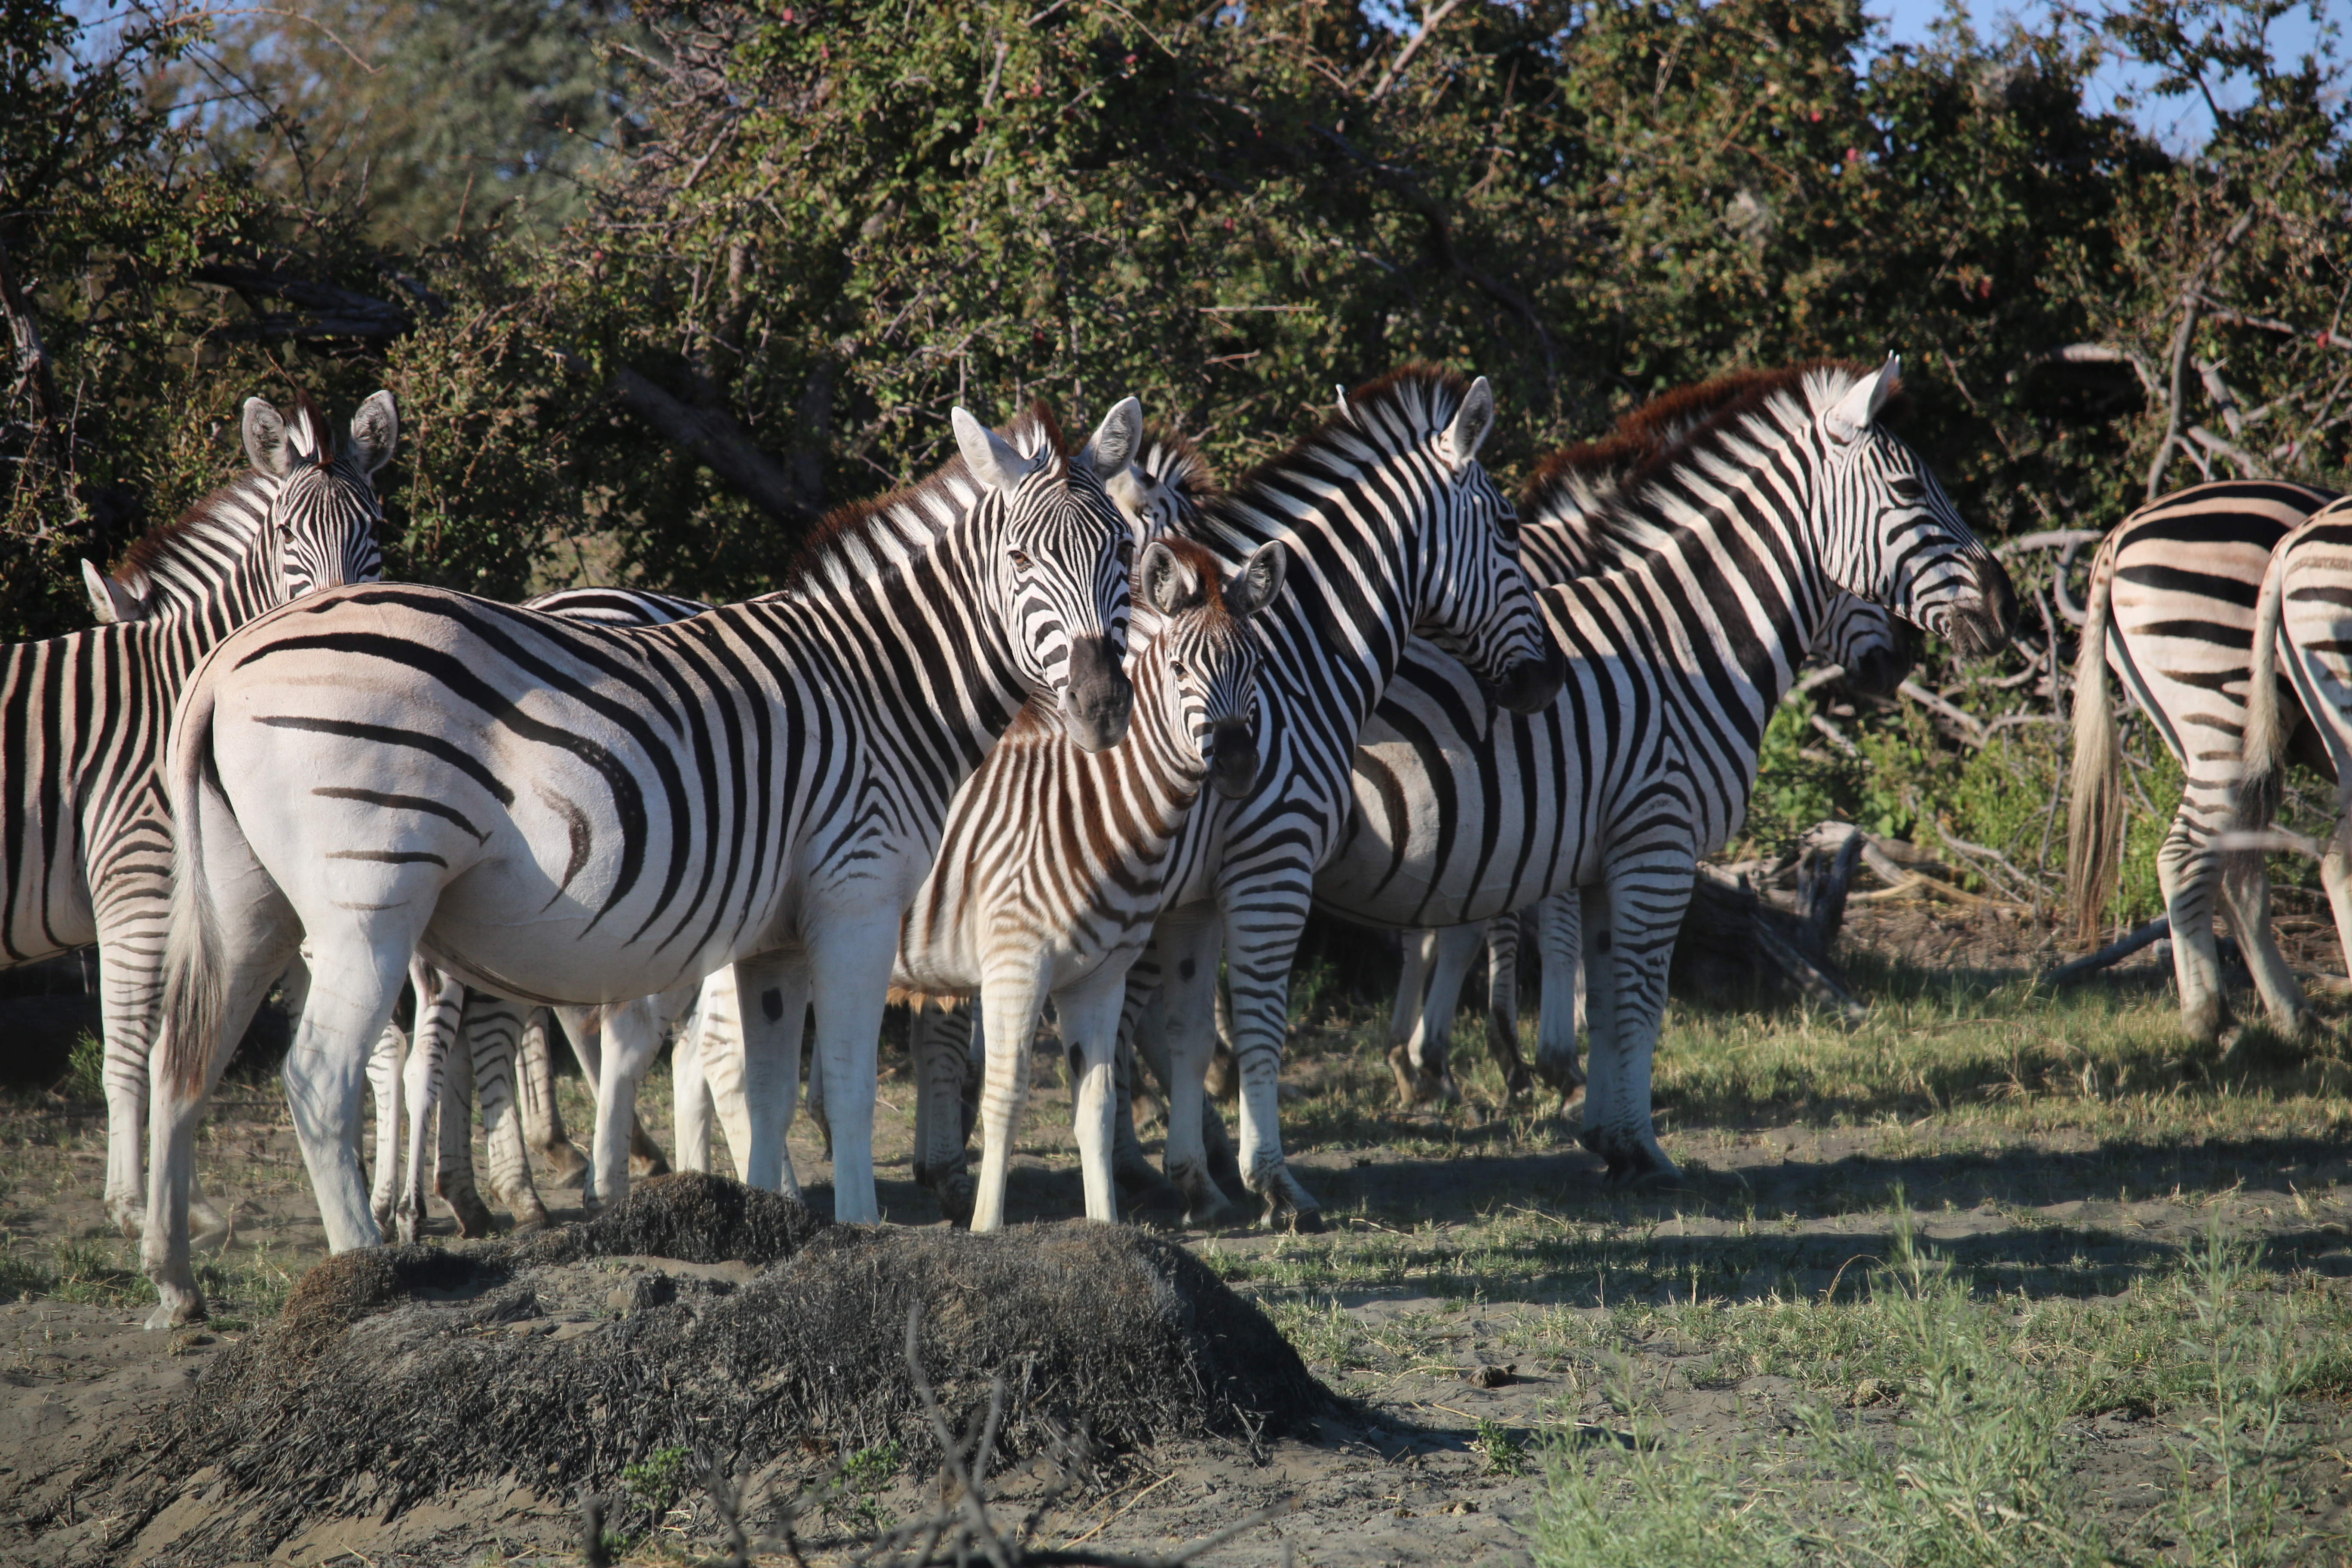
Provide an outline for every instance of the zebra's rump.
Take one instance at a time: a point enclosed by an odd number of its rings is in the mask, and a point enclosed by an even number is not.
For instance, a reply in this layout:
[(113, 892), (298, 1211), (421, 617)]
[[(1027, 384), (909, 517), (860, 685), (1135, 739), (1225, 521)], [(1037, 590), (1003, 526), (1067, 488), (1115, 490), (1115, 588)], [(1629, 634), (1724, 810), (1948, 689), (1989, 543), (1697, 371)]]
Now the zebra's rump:
[(2288, 531), (2333, 497), (2328, 492), (2289, 482), (2243, 480), (2194, 486), (2163, 498), (2130, 516), (2110, 534), (2105, 552), (2113, 564), (2112, 629), (2107, 662), (2158, 721), (2170, 749), (2192, 773), (2205, 767), (2235, 768), (2241, 757), (2256, 601), (2273, 551)]

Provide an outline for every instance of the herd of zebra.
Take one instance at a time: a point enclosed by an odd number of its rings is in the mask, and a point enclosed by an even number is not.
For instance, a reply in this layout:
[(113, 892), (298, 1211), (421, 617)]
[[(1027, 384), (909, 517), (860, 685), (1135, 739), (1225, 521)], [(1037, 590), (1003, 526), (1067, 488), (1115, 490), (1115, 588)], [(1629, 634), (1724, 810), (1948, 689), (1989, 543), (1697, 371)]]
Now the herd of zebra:
[[(1547, 995), (1531, 1069), (1512, 1030), (1492, 1031), (1510, 1084), (1584, 1085), (1582, 1140), (1620, 1184), (1673, 1177), (1649, 1102), (1669, 957), (1700, 862), (1740, 831), (1768, 721), (1810, 654), (1885, 689), (1909, 668), (1901, 619), (1973, 656), (2007, 645), (2018, 604), (2005, 571), (1885, 416), (1900, 379), (1895, 360), (1740, 374), (1656, 399), (1597, 442), (1548, 458), (1513, 508), (1476, 457), (1496, 419), (1488, 384), (1416, 366), (1358, 387), (1288, 452), (1227, 485), (1129, 398), (1074, 447), (1041, 404), (997, 432), (954, 410), (955, 457), (919, 483), (827, 516), (772, 594), (724, 607), (628, 590), (578, 590), (517, 605), (381, 580), (375, 480), (397, 443), (393, 399), (379, 392), (339, 434), (310, 406), (246, 405), (247, 473), (87, 581), (99, 626), (9, 650), (0, 683), (0, 962), (100, 948), (106, 1037), (110, 1213), (142, 1237), (160, 1326), (203, 1314), (190, 1260), (194, 1129), (249, 1017), (281, 980), (299, 1014), (284, 1084), (331, 1247), (367, 1246), (422, 1217), (425, 1110), (470, 1072), (489, 1125), (494, 1182), (522, 1222), (543, 1217), (522, 1152), (534, 1009), (551, 1006), (581, 1050), (597, 1100), (586, 1178), (606, 1204), (627, 1190), (636, 1089), (675, 1016), (698, 1014), (675, 1058), (681, 1158), (705, 1163), (714, 1110), (747, 1182), (785, 1192), (808, 1019), (842, 1221), (878, 1221), (872, 1150), (877, 1036), (892, 997), (918, 1002), (916, 1175), (982, 1229), (1003, 1224), (1006, 1165), (1047, 1000), (1069, 1062), (1087, 1214), (1106, 1221), (1148, 1188), (1202, 1222), (1230, 1210), (1208, 1154), (1223, 1126), (1203, 1086), (1228, 1005), (1243, 1182), (1272, 1219), (1315, 1228), (1319, 1205), (1285, 1164), (1277, 1093), (1293, 956), (1310, 910), (1418, 934), (1391, 1061), (1406, 1100), (1444, 1097), (1451, 1007), (1482, 944), (1507, 964), (1514, 914), (1536, 910)], [(2160, 861), (2186, 1022), (2209, 1036), (2223, 1022), (2212, 907), (2225, 897), (2267, 1005), (2293, 1024), (2305, 1007), (2268, 934), (2261, 858), (2284, 750), (2298, 731), (2352, 780), (2352, 508), (2306, 486), (2252, 481), (2198, 485), (2135, 512), (2095, 558), (2076, 696), (2073, 881), (2085, 931), (2111, 893), (2122, 837), (2110, 667), (2185, 766), (2189, 784)], [(1122, 1046), (1154, 1068), (1168, 1110), (1162, 1168), (1143, 1166)], [(2352, 952), (2352, 825), (2315, 850)], [(981, 1168), (967, 1169), (964, 1086), (981, 1062)], [(362, 1169), (362, 1096), (379, 1095), (377, 1182)], [(415, 988), (415, 1049), (391, 1026), (404, 984)]]

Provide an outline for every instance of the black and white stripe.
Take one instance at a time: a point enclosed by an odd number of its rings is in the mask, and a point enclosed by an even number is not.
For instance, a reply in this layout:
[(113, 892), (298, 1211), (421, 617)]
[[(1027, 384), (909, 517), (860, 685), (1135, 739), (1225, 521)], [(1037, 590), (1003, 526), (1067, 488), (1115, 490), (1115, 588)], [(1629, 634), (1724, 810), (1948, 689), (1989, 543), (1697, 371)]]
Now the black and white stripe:
[[(657, 994), (733, 961), (744, 998), (754, 1184), (783, 1184), (783, 1089), (811, 995), (834, 1109), (835, 1215), (853, 1223), (878, 1218), (870, 1156), (875, 1051), (900, 913), (928, 871), (951, 795), (1031, 694), (1049, 693), (1079, 743), (1105, 747), (1124, 731), (1133, 692), (1121, 668), (1130, 551), (1127, 522), (1103, 489), (1140, 437), (1140, 413), (1129, 399), (1073, 455), (1040, 412), (1004, 439), (957, 411), (960, 459), (912, 490), (834, 514), (785, 590), (662, 627), (612, 631), (443, 591), (390, 586), (331, 593), (268, 617), (226, 642), (190, 689), (174, 729), (170, 787), (183, 811), (160, 1062), (146, 1259), (167, 1321), (201, 1310), (183, 1239), (189, 1133), (223, 1056), (299, 932), (316, 978), (289, 1060), (289, 1097), (331, 1246), (343, 1250), (378, 1237), (352, 1145), (361, 1069), (418, 948), (469, 984), (521, 1000), (593, 1004)], [(625, 1194), (635, 1088), (659, 1041), (623, 1037), (608, 1018), (593, 1155), (597, 1193), (609, 1204)], [(285, 780), (333, 779), (289, 803)]]
[(1443, 372), (1416, 367), (1392, 374), (1344, 396), (1339, 413), (1286, 456), (1259, 468), (1181, 528), (1234, 568), (1262, 544), (1279, 540), (1290, 552), (1285, 590), (1253, 624), (1268, 645), (1259, 690), (1267, 747), (1257, 787), (1245, 801), (1205, 800), (1190, 820), (1167, 885), (1152, 952), (1130, 972), (1129, 1012), (1166, 1043), (1171, 1072), (1167, 1171), (1197, 1218), (1222, 1213), (1227, 1203), (1210, 1176), (1201, 1129), (1202, 1077), (1214, 1043), (1215, 994), (1221, 950), (1230, 986), (1242, 1098), (1241, 1173), (1271, 1218), (1287, 1215), (1304, 1228), (1320, 1227), (1319, 1205), (1286, 1169), (1280, 1142), (1276, 1097), (1293, 956), (1307, 910), (1315, 868), (1339, 837), (1349, 808), (1349, 776), (1359, 732), (1416, 639), (1444, 647), (1487, 682), (1482, 692), (1521, 710), (1547, 705), (1562, 674), (1509, 542), (1510, 510), (1475, 456), (1494, 421), (1491, 391)]
[[(1315, 885), (1318, 904), (1349, 919), (1398, 927), (1454, 926), (1508, 913), (1572, 887), (1582, 893), (1591, 1046), (1584, 1137), (1620, 1180), (1672, 1174), (1651, 1122), (1649, 1066), (1664, 1006), (1666, 966), (1699, 861), (1738, 830), (1765, 727), (1841, 589), (1873, 598), (1972, 652), (2006, 640), (2016, 604), (2005, 573), (1970, 532), (1916, 455), (1876, 422), (1897, 381), (1892, 361), (1876, 372), (1832, 363), (1776, 373), (1724, 409), (1595, 514), (1629, 549), (1611, 570), (1545, 588), (1539, 600), (1570, 665), (1559, 699), (1528, 718), (1490, 712), (1467, 675), (1436, 654), (1412, 654), (1364, 735), (1354, 773), (1355, 815)], [(1442, 1079), (1443, 1061), (1423, 1058), (1417, 1076)]]
[(2270, 932), (2268, 877), (2255, 857), (2233, 860), (2212, 844), (2236, 817), (2258, 597), (2275, 549), (2289, 531), (2336, 497), (2331, 492), (2277, 479), (2201, 483), (2161, 498), (2132, 513), (2105, 538), (2093, 561), (2076, 683), (2069, 825), (2070, 892), (2078, 937), (2095, 942), (2120, 868), (2124, 834), (2123, 789), (2116, 719), (2106, 697), (2105, 671), (2113, 668), (2185, 772), (2182, 797), (2158, 858), (2184, 1026), (2199, 1040), (2217, 1039), (2228, 1016), (2212, 921), (2218, 896), (2229, 899), (2242, 950), (2272, 1016), (2292, 1032), (2308, 1016), (2300, 989)]
[(173, 826), (161, 776), (170, 719), (180, 693), (208, 650), (242, 625), (313, 589), (381, 576), (375, 475), (393, 454), (398, 429), (391, 394), (379, 392), (362, 407), (339, 454), (331, 429), (304, 395), (289, 419), (258, 397), (246, 403), (241, 428), (251, 471), (206, 496), (180, 519), (136, 544), (111, 574), (84, 572), (104, 626), (9, 648), (0, 662), (0, 968), (96, 945), (100, 951), (109, 1137), (106, 1201), (111, 1220), (133, 1232), (141, 1222), (148, 1058), (168, 919)]

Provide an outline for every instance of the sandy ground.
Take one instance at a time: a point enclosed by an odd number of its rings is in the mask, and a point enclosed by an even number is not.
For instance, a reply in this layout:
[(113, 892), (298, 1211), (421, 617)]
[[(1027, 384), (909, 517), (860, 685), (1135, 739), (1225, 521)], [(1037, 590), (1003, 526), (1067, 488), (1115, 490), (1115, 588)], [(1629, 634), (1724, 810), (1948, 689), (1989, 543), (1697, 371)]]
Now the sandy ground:
[[(1316, 1365), (1353, 1405), (1312, 1438), (1247, 1447), (1187, 1445), (1125, 1456), (1102, 1475), (1100, 1489), (1049, 1509), (1037, 1538), (1157, 1552), (1217, 1531), (1262, 1509), (1295, 1509), (1211, 1554), (1211, 1563), (1339, 1565), (1528, 1563), (1544, 1489), (1537, 1465), (1513, 1449), (1540, 1432), (1597, 1445), (1631, 1439), (1589, 1356), (1563, 1348), (1559, 1314), (1687, 1297), (1700, 1273), (1731, 1299), (1834, 1289), (1843, 1270), (1887, 1254), (1886, 1208), (1898, 1189), (1949, 1256), (2033, 1295), (2113, 1292), (2150, 1257), (2196, 1239), (2217, 1218), (2266, 1239), (2271, 1261), (2326, 1289), (2352, 1289), (2352, 1148), (2338, 1137), (2293, 1135), (2192, 1147), (2120, 1144), (2065, 1131), (1944, 1139), (1934, 1129), (1807, 1125), (1664, 1128), (1693, 1179), (1685, 1193), (1633, 1201), (1603, 1192), (1570, 1124), (1527, 1112), (1391, 1117), (1295, 1152), (1296, 1169), (1333, 1215), (1339, 1243), (1237, 1228), (1185, 1238), (1266, 1301), (1308, 1299), (1416, 1348), (1373, 1366)], [(241, 1334), (290, 1278), (323, 1254), (323, 1237), (275, 1085), (233, 1089), (217, 1107), (200, 1155), (207, 1189), (236, 1215), (214, 1323), (190, 1332), (142, 1331), (127, 1246), (110, 1239), (100, 1200), (103, 1118), (37, 1100), (0, 1106), (1, 1228), (21, 1255), (45, 1258), (65, 1243), (84, 1264), (76, 1301), (46, 1297), (0, 1305), (0, 1561), (75, 1561), (86, 1523), (73, 1502), (30, 1482), (189, 1385), (212, 1354)], [(459, 1563), (569, 1552), (579, 1533), (572, 1502), (503, 1486), (384, 1521), (340, 1521), (288, 1544), (286, 1562)], [(1513, 1213), (1595, 1226), (1597, 1266), (1485, 1283), (1474, 1273), (1401, 1267), (1402, 1282), (1284, 1286), (1283, 1261), (1355, 1240), (1427, 1257), (1477, 1243)], [(1667, 1336), (1629, 1348), (1660, 1387), (1654, 1412), (1676, 1433), (1787, 1429), (1797, 1391), (1785, 1378), (1697, 1381), (1696, 1352)], [(2012, 921), (1914, 907), (1858, 910), (1852, 929), (1863, 942), (1951, 966), (1999, 970), (2047, 964), (2047, 931)], [(2173, 1474), (2158, 1424), (2126, 1408), (2084, 1420), (2073, 1433), (2119, 1521)], [(1042, 1088), (1011, 1194), (1014, 1221), (1063, 1219), (1081, 1212), (1063, 1092)], [(936, 1205), (909, 1178), (909, 1086), (898, 1075), (884, 1082), (877, 1149), (885, 1213), (898, 1224), (939, 1224)], [(829, 1207), (829, 1168), (803, 1118), (791, 1150), (815, 1207)], [(1384, 1069), (1339, 1059), (1303, 1037), (1290, 1069), (1304, 1092), (1333, 1072)], [(676, 1513), (671, 1545), (708, 1551), (711, 1516), (689, 1505)], [(1000, 1511), (1019, 1518), (1042, 1479), (1018, 1471), (1000, 1483)], [(903, 1515), (925, 1504), (924, 1487), (906, 1481), (875, 1505)], [(667, 1140), (667, 1080), (645, 1098), (656, 1135)], [(579, 1217), (577, 1192), (541, 1189), (560, 1220)], [(1475, 1385), (1479, 1367), (1509, 1368), (1496, 1387)]]

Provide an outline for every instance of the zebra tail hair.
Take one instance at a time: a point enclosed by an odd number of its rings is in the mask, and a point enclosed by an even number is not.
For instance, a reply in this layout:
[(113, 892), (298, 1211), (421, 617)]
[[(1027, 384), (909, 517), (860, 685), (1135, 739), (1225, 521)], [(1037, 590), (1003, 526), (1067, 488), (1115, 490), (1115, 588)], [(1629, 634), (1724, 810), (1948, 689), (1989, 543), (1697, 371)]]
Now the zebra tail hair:
[(174, 823), (173, 893), (164, 962), (163, 1067), (168, 1081), (191, 1097), (204, 1093), (226, 1000), (218, 919), (203, 868), (202, 798), (212, 752), (214, 705), (210, 689), (201, 682), (185, 699), (175, 725), (168, 789)]
[(2274, 664), (2283, 615), (2284, 565), (2292, 536), (2275, 550), (2268, 564), (2259, 595), (2250, 658), (2247, 718), (2242, 742), (2242, 772), (2236, 791), (2234, 826), (2242, 832), (2268, 828), (2280, 806), (2285, 747), (2292, 716), (2282, 711)]
[(2106, 662), (2114, 562), (2112, 538), (2095, 556), (2076, 670), (2068, 826), (2071, 913), (2080, 941), (2095, 942), (2106, 907), (2117, 886), (2120, 869), (2122, 784), (2116, 721), (2107, 698)]

